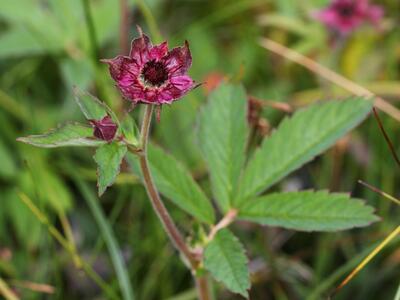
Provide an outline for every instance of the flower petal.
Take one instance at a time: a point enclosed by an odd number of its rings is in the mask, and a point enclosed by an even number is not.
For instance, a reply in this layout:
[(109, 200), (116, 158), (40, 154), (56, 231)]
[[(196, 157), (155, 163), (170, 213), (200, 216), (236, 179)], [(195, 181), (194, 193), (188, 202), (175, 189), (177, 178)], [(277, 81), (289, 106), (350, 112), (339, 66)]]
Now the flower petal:
[(343, 34), (346, 34), (352, 31), (358, 27), (364, 22), (370, 22), (377, 24), (380, 20), (383, 14), (383, 11), (380, 6), (371, 5), (368, 0), (333, 0), (327, 8), (313, 15), (319, 20), (332, 29), (336, 30)]
[(194, 85), (194, 80), (193, 82), (192, 78), (187, 75), (183, 75), (181, 76), (177, 76), (170, 78), (170, 83), (174, 86), (181, 91), (185, 93), (191, 89), (192, 89)]
[(139, 66), (135, 60), (129, 57), (125, 56), (118, 56), (113, 59), (106, 59), (101, 61), (108, 64), (110, 73), (112, 78), (121, 86), (128, 86), (132, 84), (136, 79), (140, 72)]
[(367, 15), (367, 16), (372, 23), (377, 24), (379, 23), (382, 18), (384, 14), (383, 8), (381, 6), (375, 5), (371, 5), (368, 10)]
[(182, 97), (194, 87), (194, 82), (190, 77), (186, 75), (181, 75), (183, 76), (177, 76), (170, 78), (170, 83), (165, 87), (160, 90), (157, 101), (161, 104), (166, 103), (170, 103)]
[(150, 59), (154, 59), (157, 61), (161, 60), (168, 52), (168, 45), (167, 40), (159, 45), (157, 45), (153, 46), (150, 50)]
[(118, 85), (119, 88), (123, 96), (129, 100), (135, 103), (138, 103), (140, 99), (144, 99), (145, 98), (144, 89), (142, 85), (136, 81), (134, 83), (128, 86), (122, 86)]
[(160, 91), (159, 93), (157, 102), (161, 104), (169, 104), (181, 97), (181, 91), (176, 88), (175, 87), (171, 86)]
[(192, 61), (191, 53), (190, 52), (189, 45), (187, 41), (185, 41), (185, 45), (181, 47), (177, 47), (173, 49), (165, 56), (164, 61), (166, 68), (172, 77), (173, 76), (181, 75), (185, 74), (191, 65)]
[(152, 47), (152, 45), (148, 36), (142, 33), (140, 37), (138, 38), (133, 40), (131, 44), (131, 48), (129, 56), (134, 59), (142, 66), (150, 59), (150, 50)]

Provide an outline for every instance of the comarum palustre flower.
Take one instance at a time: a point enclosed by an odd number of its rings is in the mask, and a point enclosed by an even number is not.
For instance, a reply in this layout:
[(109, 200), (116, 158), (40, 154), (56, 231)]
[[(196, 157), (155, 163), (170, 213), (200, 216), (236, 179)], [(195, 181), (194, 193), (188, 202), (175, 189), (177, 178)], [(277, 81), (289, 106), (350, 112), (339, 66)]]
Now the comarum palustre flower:
[(165, 104), (169, 104), (180, 98), (195, 87), (195, 81), (186, 73), (192, 64), (192, 59), (187, 40), (183, 46), (174, 48), (168, 52), (168, 45), (166, 41), (158, 45), (153, 45), (148, 37), (138, 28), (140, 36), (132, 41), (129, 56), (120, 55), (112, 59), (105, 59), (101, 61), (108, 63), (111, 76), (116, 82), (119, 89), (124, 97), (136, 104), (141, 103), (154, 104), (158, 105)]
[(380, 6), (369, 3), (369, 0), (332, 0), (328, 7), (316, 13), (315, 17), (331, 29), (345, 35), (353, 31), (361, 25), (367, 22), (375, 24), (378, 24), (383, 15), (383, 10)]

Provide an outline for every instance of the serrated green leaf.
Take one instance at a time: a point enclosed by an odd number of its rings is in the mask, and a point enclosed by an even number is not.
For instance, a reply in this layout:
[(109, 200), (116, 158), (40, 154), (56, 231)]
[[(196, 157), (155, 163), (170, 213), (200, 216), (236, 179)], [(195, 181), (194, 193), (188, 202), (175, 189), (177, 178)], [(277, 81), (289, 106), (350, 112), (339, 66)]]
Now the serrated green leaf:
[(210, 95), (208, 103), (200, 115), (199, 140), (202, 153), (208, 165), (210, 172), (213, 193), (215, 198), (223, 210), (226, 211), (230, 208), (238, 181), (245, 159), (245, 151), (249, 128), (247, 124), (247, 99), (246, 94), (242, 86), (237, 86), (230, 84), (222, 84)]
[(350, 198), (349, 195), (341, 193), (329, 193), (326, 191), (302, 191), (298, 192), (276, 193), (257, 198), (244, 204), (239, 213), (239, 217), (242, 219), (259, 223), (266, 225), (275, 226), (304, 231), (333, 231), (366, 226), (379, 219), (373, 213), (374, 209), (366, 205), (359, 199)]
[(74, 87), (74, 97), (77, 103), (85, 117), (89, 120), (100, 120), (104, 118), (110, 111), (110, 110), (105, 104), (95, 97), (89, 93), (81, 91), (78, 87)]
[(139, 144), (138, 136), (140, 135), (139, 130), (133, 118), (128, 114), (127, 113), (122, 121), (121, 120), (120, 127), (125, 140), (130, 144), (136, 146), (140, 145)]
[(123, 159), (127, 151), (127, 146), (116, 142), (105, 144), (98, 148), (95, 153), (94, 158), (98, 166), (98, 192), (100, 197), (108, 187), (112, 185), (120, 171), (120, 166)]
[(33, 145), (34, 146), (46, 148), (50, 148), (68, 146), (97, 146), (101, 145), (105, 143), (104, 141), (93, 139), (93, 130), (91, 127), (76, 123), (67, 123), (55, 129), (49, 131), (48, 133), (40, 135), (33, 135), (25, 137), (18, 138), (17, 141)]
[(373, 103), (361, 98), (356, 98), (343, 101), (332, 101), (316, 104), (297, 112), (290, 118), (285, 119), (271, 136), (265, 139), (260, 148), (254, 154), (245, 170), (240, 183), (238, 195), (234, 203), (239, 206), (247, 199), (251, 198), (267, 189), (293, 171), (300, 167), (331, 146), (341, 137), (361, 122), (371, 110)]
[(239, 240), (227, 229), (224, 229), (219, 231), (211, 242), (206, 246), (204, 253), (204, 266), (216, 280), (221, 282), (231, 291), (242, 295), (247, 298), (248, 296), (248, 290), (250, 287), (250, 279), (248, 267), (247, 265), (248, 261), (243, 247)]
[[(199, 220), (206, 223), (212, 224), (215, 218), (213, 208), (210, 202), (207, 198), (204, 193), (183, 165), (179, 163), (176, 159), (166, 153), (160, 148), (150, 145), (148, 146), (148, 160), (150, 165), (150, 169), (156, 185), (160, 192), (182, 209)], [(138, 162), (136, 157), (132, 155), (127, 156), (128, 161), (138, 175), (141, 174)]]

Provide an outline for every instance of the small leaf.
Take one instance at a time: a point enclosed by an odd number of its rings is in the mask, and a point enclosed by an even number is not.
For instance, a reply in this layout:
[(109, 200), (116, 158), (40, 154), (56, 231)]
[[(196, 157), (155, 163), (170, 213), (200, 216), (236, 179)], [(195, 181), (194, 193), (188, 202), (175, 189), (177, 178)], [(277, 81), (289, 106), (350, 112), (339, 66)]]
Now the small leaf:
[(97, 149), (95, 154), (94, 159), (98, 165), (98, 183), (99, 197), (103, 194), (108, 187), (112, 185), (120, 171), (120, 166), (123, 159), (127, 151), (126, 145), (118, 144), (117, 142), (113, 142), (108, 144), (105, 144)]
[[(182, 209), (199, 220), (206, 223), (212, 224), (215, 218), (213, 208), (210, 202), (201, 189), (184, 166), (177, 161), (171, 156), (167, 154), (160, 148), (150, 145), (148, 146), (148, 160), (150, 165), (150, 169), (156, 185), (160, 192)], [(129, 155), (127, 157), (128, 161), (138, 175), (141, 174), (139, 165), (136, 157)]]
[(244, 204), (239, 213), (239, 217), (242, 219), (259, 223), (264, 225), (277, 226), (295, 230), (308, 231), (333, 231), (366, 226), (379, 219), (373, 213), (374, 209), (364, 204), (363, 201), (349, 197), (349, 195), (341, 193), (329, 193), (326, 191), (303, 191), (299, 192), (276, 193), (254, 199)]
[(50, 148), (68, 146), (98, 146), (104, 144), (104, 141), (97, 140), (93, 138), (93, 130), (91, 127), (76, 123), (67, 123), (57, 128), (52, 130), (45, 134), (39, 135), (33, 135), (25, 137), (18, 138), (17, 141), (33, 145), (34, 146), (46, 148)]
[(108, 113), (109, 115), (111, 110), (102, 102), (98, 99), (89, 93), (81, 91), (78, 87), (74, 87), (74, 93), (75, 99), (77, 103), (85, 117), (89, 120), (100, 120), (104, 118)]
[(237, 86), (229, 84), (221, 84), (210, 96), (208, 103), (200, 115), (200, 121), (199, 134), (200, 148), (209, 168), (210, 172), (212, 188), (214, 196), (223, 210), (226, 211), (230, 208), (238, 181), (245, 159), (245, 151), (249, 128), (247, 124), (247, 99), (246, 94), (242, 86)]
[(211, 242), (206, 246), (204, 254), (204, 266), (216, 280), (221, 282), (226, 285), (227, 288), (233, 292), (238, 293), (247, 298), (248, 296), (248, 290), (250, 287), (250, 279), (248, 267), (247, 265), (248, 261), (243, 247), (239, 240), (227, 229), (224, 229), (219, 231)]
[(240, 182), (239, 191), (235, 203), (239, 205), (249, 199), (262, 192), (280, 180), (293, 171), (297, 169), (331, 146), (340, 138), (361, 122), (371, 110), (372, 106), (372, 102), (361, 98), (356, 98), (343, 101), (331, 101), (313, 105), (297, 112), (290, 118), (285, 119), (271, 136), (265, 139), (260, 147), (251, 158)]
[(133, 118), (128, 114), (127, 113), (125, 117), (121, 122), (120, 127), (125, 140), (130, 144), (134, 146), (138, 146), (139, 144), (138, 135), (139, 137), (139, 130)]

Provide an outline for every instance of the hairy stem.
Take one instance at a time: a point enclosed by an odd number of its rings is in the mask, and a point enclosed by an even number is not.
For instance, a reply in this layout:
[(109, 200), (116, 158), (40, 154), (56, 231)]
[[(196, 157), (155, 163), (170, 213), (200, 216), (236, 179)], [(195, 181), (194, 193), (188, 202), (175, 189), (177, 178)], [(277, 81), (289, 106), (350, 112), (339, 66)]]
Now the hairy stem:
[(149, 167), (147, 156), (147, 144), (153, 109), (153, 105), (147, 105), (141, 128), (141, 152), (139, 155), (140, 165), (143, 176), (143, 181), (152, 205), (164, 228), (173, 244), (189, 263), (192, 270), (197, 268), (198, 263), (192, 252), (190, 251), (177, 227), (165, 207), (155, 186)]
[(211, 230), (207, 238), (208, 242), (209, 241), (213, 240), (218, 231), (230, 225), (235, 219), (237, 215), (238, 211), (235, 209), (230, 209), (226, 214)]
[(199, 300), (211, 300), (210, 292), (209, 288), (208, 277), (205, 275), (201, 275), (203, 276), (194, 276)]

